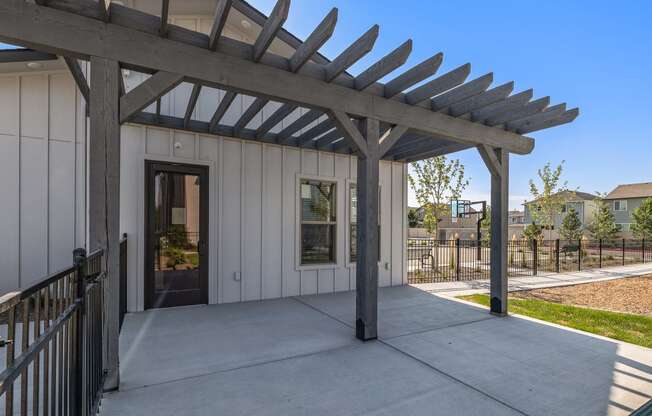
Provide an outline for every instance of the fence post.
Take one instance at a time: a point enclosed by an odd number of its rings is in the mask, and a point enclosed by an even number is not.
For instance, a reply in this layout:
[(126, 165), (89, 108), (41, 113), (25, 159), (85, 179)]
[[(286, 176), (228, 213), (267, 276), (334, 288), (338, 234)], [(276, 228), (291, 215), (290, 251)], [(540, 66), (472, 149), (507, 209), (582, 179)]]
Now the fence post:
[(645, 238), (643, 238), (642, 241), (642, 263), (645, 263), (646, 259), (645, 252)]
[(84, 397), (83, 393), (84, 383), (83, 377), (84, 371), (83, 365), (84, 361), (84, 344), (85, 310), (86, 278), (87, 267), (86, 250), (82, 248), (78, 248), (73, 251), (74, 263), (76, 267), (76, 301), (78, 304), (75, 337), (75, 349), (74, 353), (75, 357), (74, 370), (73, 396), (72, 405), (73, 415), (78, 416), (83, 415), (84, 403)]
[(581, 271), (582, 257), (582, 241), (581, 237), (578, 241), (578, 271)]
[(556, 238), (555, 242), (556, 262), (556, 273), (560, 273), (560, 240)]
[(533, 254), (533, 275), (537, 276), (538, 270), (538, 241), (536, 238), (532, 240)]
[(602, 252), (603, 240), (601, 239), (599, 239), (599, 268), (602, 268)]
[(622, 264), (624, 267), (625, 263), (625, 238), (623, 238), (622, 241)]
[(456, 280), (459, 281), (460, 279), (460, 268), (461, 262), (460, 257), (461, 251), (460, 244), (460, 240), (458, 237), (455, 241), (456, 247)]

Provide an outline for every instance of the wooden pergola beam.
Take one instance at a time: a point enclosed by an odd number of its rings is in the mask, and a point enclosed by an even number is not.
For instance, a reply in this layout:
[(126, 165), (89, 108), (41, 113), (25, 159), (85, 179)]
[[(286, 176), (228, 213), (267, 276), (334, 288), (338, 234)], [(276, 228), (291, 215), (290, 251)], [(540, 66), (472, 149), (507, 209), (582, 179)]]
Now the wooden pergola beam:
[(184, 117), (184, 125), (188, 125), (189, 123), (197, 103), (201, 90), (201, 84), (194, 84), (189, 99), (186, 109)]
[(306, 40), (296, 50), (289, 62), (289, 70), (292, 72), (296, 72), (307, 63), (328, 40), (333, 34), (338, 18), (338, 8), (333, 8), (322, 21), (313, 31)]
[(218, 0), (217, 3), (210, 34), (208, 48), (211, 50), (216, 50), (218, 42), (221, 36), (228, 17), (229, 12), (232, 4), (232, 0)]
[(330, 118), (308, 130), (299, 136), (296, 140), (297, 145), (302, 146), (302, 145), (327, 132), (334, 128), (335, 128), (335, 123), (332, 118)]
[(69, 57), (64, 57), (65, 62), (75, 82), (87, 105), (90, 105), (90, 88), (86, 78), (77, 59)]
[(253, 45), (252, 60), (258, 63), (269, 47), (284, 23), (287, 19), (290, 6), (290, 0), (278, 0), (270, 15)]
[(540, 113), (531, 116), (516, 120), (507, 123), (506, 128), (513, 131), (517, 131), (520, 127), (526, 127), (538, 123), (542, 121), (554, 119), (563, 114), (566, 110), (566, 103), (561, 103), (547, 108)]
[(210, 131), (215, 131), (216, 128), (228, 109), (231, 105), (237, 95), (235, 92), (230, 91), (226, 91), (224, 96), (220, 102), (210, 122)]
[(398, 141), (402, 137), (408, 132), (409, 128), (410, 127), (398, 125), (388, 130), (381, 138), (379, 144), (379, 157), (383, 157)]
[[(133, 116), (154, 102), (159, 101), (161, 97), (181, 83), (183, 80), (183, 76), (163, 71), (159, 71), (120, 98), (120, 122), (123, 123), (127, 121)], [(160, 108), (160, 103), (156, 106)], [(158, 108), (156, 112), (161, 112)]]
[(502, 100), (512, 92), (514, 87), (514, 82), (512, 81), (496, 87), (462, 101), (454, 104), (449, 107), (448, 112), (451, 116), (456, 117), (466, 114), (478, 109)]
[(446, 109), (451, 105), (470, 98), (483, 92), (490, 86), (493, 81), (493, 73), (489, 73), (457, 87), (449, 91), (439, 95), (431, 100), (431, 109), (434, 111), (440, 111)]
[(281, 144), (286, 144), (290, 142), (294, 133), (305, 127), (312, 122), (316, 120), (324, 114), (317, 110), (310, 110), (301, 116), (296, 120), (279, 132), (277, 138), (277, 142)]
[(461, 84), (464, 82), (470, 73), (471, 65), (468, 63), (455, 69), (432, 80), (423, 85), (412, 90), (405, 95), (405, 102), (412, 105), (418, 104), (428, 100), (432, 97), (444, 92)]
[(539, 121), (535, 122), (530, 121), (525, 125), (518, 128), (518, 132), (526, 133), (549, 128), (569, 123), (575, 120), (579, 115), (579, 108), (573, 108), (554, 118), (545, 118)]
[(357, 76), (354, 80), (354, 88), (360, 91), (364, 90), (378, 81), (404, 64), (408, 58), (412, 50), (412, 40), (410, 39), (372, 65)]
[(443, 61), (443, 53), (439, 53), (424, 61), (386, 83), (384, 87), (384, 97), (388, 98), (392, 98), (398, 95), (403, 91), (435, 74)]
[(374, 25), (344, 51), (337, 56), (332, 62), (324, 66), (325, 78), (325, 82), (331, 82), (350, 67), (372, 50), (379, 33), (379, 25)]
[(533, 95), (533, 90), (530, 89), (513, 95), (495, 103), (486, 106), (471, 112), (471, 121), (482, 122), (492, 117), (513, 111), (523, 106), (530, 101)]
[[(529, 153), (534, 146), (531, 139), (498, 129), (474, 124), (433, 112), (426, 109), (363, 93), (338, 85), (325, 83), (321, 80), (295, 74), (267, 65), (257, 64), (241, 57), (236, 57), (204, 48), (178, 42), (145, 32), (109, 23), (99, 25), (93, 19), (14, 0), (6, 0), (0, 4), (0, 14), (5, 22), (0, 29), (1, 38), (12, 43), (51, 52), (76, 55), (80, 57), (103, 56), (140, 68), (148, 68), (181, 74), (192, 80), (223, 89), (246, 93), (263, 98), (293, 103), (326, 111), (331, 110), (344, 111), (356, 117), (377, 119), (385, 123), (408, 125), (416, 131), (445, 137), (474, 146), (483, 143), (507, 149), (516, 153)], [(77, 35), (80, 31), (86, 35), (82, 37)]]
[(161, 0), (161, 19), (159, 31), (160, 35), (163, 37), (167, 36), (168, 29), (169, 9), (169, 4), (170, 0)]
[(336, 127), (344, 134), (345, 139), (349, 139), (349, 143), (361, 156), (366, 156), (368, 152), (367, 149), (367, 143), (361, 133), (348, 114), (341, 111), (333, 110), (329, 113)]
[(501, 113), (488, 117), (485, 121), (486, 124), (490, 126), (495, 126), (530, 116), (541, 112), (550, 104), (550, 97), (544, 97), (539, 99), (538, 99), (517, 108), (513, 109), (510, 108), (505, 110)]

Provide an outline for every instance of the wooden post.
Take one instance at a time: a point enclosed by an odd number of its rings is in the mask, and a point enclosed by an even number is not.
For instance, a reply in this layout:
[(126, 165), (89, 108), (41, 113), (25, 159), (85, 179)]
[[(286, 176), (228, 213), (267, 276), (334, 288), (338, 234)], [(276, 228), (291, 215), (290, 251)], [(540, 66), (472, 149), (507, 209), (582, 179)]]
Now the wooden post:
[(507, 268), (508, 215), (509, 156), (508, 150), (503, 149), (491, 149), (495, 154), (498, 161), (499, 172), (492, 173), (491, 182), (491, 252), (490, 281), (490, 305), (491, 313), (501, 315), (507, 315), (507, 295), (508, 291)]
[(120, 154), (119, 91), (119, 67), (117, 62), (103, 58), (91, 57), (90, 120), (88, 181), (89, 225), (89, 251), (104, 249), (104, 269), (108, 273), (105, 287), (104, 334), (103, 365), (107, 374), (105, 390), (116, 390), (119, 384), (119, 359), (118, 355), (119, 319), (119, 264)]
[(377, 339), (377, 308), (379, 244), (378, 225), (379, 150), (379, 139), (380, 133), (378, 120), (366, 119), (362, 121), (362, 132), (366, 142), (366, 155), (358, 151), (357, 176), (357, 245), (358, 249), (356, 263), (356, 338), (365, 341)]

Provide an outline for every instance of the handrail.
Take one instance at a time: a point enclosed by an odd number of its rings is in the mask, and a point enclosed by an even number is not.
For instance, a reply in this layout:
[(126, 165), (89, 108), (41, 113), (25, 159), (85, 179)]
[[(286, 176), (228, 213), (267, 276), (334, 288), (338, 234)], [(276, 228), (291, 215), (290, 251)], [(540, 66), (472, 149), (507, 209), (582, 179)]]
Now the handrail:
[[(84, 249), (76, 249), (73, 253), (73, 265), (48, 276), (28, 288), (3, 295), (0, 299), (0, 312), (6, 319), (8, 340), (0, 340), (0, 348), (6, 348), (6, 359), (4, 369), (0, 366), (0, 399), (4, 400), (4, 410), (6, 414), (14, 414), (14, 406), (20, 414), (38, 414), (43, 413), (88, 416), (96, 413), (102, 393), (105, 374), (102, 361), (104, 308), (104, 279), (106, 272), (103, 266), (103, 250), (96, 250), (87, 257)], [(20, 381), (20, 392), (14, 397), (14, 384)], [(18, 337), (17, 325), (23, 326)]]

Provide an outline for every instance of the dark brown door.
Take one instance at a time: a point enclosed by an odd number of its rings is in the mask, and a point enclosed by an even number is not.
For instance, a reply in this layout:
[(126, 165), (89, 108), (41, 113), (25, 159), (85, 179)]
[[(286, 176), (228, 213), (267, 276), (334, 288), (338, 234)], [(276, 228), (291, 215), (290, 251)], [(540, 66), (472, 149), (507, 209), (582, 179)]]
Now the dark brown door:
[(146, 174), (145, 195), (146, 207), (145, 230), (145, 308), (156, 308), (208, 303), (208, 181), (208, 168), (198, 166), (146, 161)]

